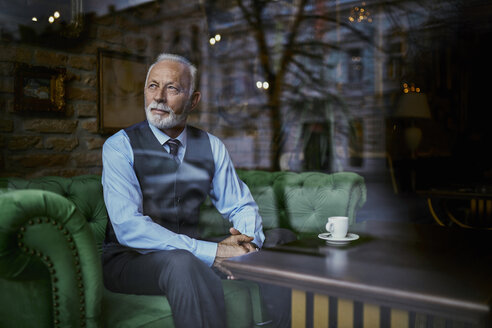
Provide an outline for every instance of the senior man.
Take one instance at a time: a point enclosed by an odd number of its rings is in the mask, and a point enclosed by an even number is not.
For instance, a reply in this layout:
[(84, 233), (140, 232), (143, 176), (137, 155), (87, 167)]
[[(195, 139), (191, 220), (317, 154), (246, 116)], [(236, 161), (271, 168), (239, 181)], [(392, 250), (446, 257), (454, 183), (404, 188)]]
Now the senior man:
[[(237, 176), (225, 146), (218, 138), (206, 132), (186, 124), (189, 113), (197, 107), (201, 96), (195, 89), (197, 70), (186, 58), (171, 54), (161, 54), (148, 71), (144, 89), (146, 120), (116, 133), (105, 142), (103, 149), (103, 182), (104, 197), (110, 218), (103, 250), (104, 285), (113, 292), (138, 294), (167, 295), (176, 327), (225, 327), (225, 308), (221, 277), (233, 278), (220, 264), (225, 259), (255, 251), (262, 247), (265, 240), (258, 208), (247, 187)], [(233, 223), (229, 236), (219, 242), (200, 240), (198, 229), (199, 208), (208, 195), (221, 214)], [(276, 232), (275, 243), (292, 239), (288, 232)], [(288, 316), (282, 314), (275, 324), (281, 326), (287, 324)], [(285, 296), (275, 295), (274, 299), (281, 297), (285, 300)]]

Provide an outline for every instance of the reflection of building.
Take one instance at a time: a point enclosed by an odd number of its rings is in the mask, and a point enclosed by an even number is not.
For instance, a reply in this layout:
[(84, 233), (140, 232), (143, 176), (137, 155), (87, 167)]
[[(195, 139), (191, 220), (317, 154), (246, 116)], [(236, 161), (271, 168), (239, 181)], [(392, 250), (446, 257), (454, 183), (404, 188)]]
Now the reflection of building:
[[(396, 139), (403, 127), (390, 120), (402, 91), (402, 83), (414, 83), (427, 94), (433, 122), (423, 126), (423, 138), (416, 156), (447, 156), (455, 149), (466, 155), (490, 139), (486, 123), (490, 115), (481, 110), (488, 88), (476, 76), (487, 75), (485, 42), (479, 41), (491, 33), (486, 12), (489, 6), (485, 0), (463, 1), (366, 1), (339, 0), (333, 1), (309, 0), (295, 42), (286, 48), (294, 56), (288, 67), (288, 72), (277, 80), (273, 79), (282, 67), (281, 59), (290, 36), (287, 32), (295, 20), (298, 1), (270, 1), (263, 12), (262, 29), (264, 33), (271, 73), (265, 70), (254, 24), (248, 23), (236, 1), (195, 1), (181, 3), (166, 1), (150, 1), (131, 8), (111, 10), (103, 16), (89, 15), (85, 17), (84, 29), (75, 39), (57, 38), (57, 26), (50, 33), (36, 30), (32, 22), (23, 27), (18, 40), (9, 44), (18, 34), (8, 35), (8, 30), (2, 35), (2, 76), (8, 73), (11, 60), (43, 66), (66, 66), (70, 75), (67, 86), (68, 108), (74, 108), (71, 120), (77, 125), (97, 126), (97, 48), (128, 54), (144, 56), (150, 60), (163, 50), (183, 54), (199, 65), (200, 73), (200, 88), (203, 94), (201, 108), (193, 114), (191, 121), (224, 139), (237, 166), (245, 168), (271, 168), (272, 143), (281, 146), (284, 161), (290, 169), (301, 170), (303, 165), (307, 127), (324, 126), (319, 136), (329, 140), (329, 146), (321, 142), (328, 151), (320, 150), (331, 163), (322, 168), (328, 170), (363, 170), (369, 157), (381, 158), (391, 149), (394, 161), (403, 160), (409, 156), (402, 144)], [(283, 139), (273, 141), (272, 122), (279, 123)], [(98, 129), (91, 128), (89, 135), (83, 130), (79, 140), (92, 140)], [(9, 104), (9, 87), (4, 87), (1, 96), (5, 104)], [(280, 106), (280, 113), (276, 119), (272, 115), (271, 104)], [(22, 135), (24, 128), (16, 124), (12, 136)], [(272, 101), (272, 93), (282, 90), (281, 97)], [(7, 159), (16, 150), (8, 150), (4, 155)], [(456, 9), (455, 2), (464, 7)], [(465, 52), (459, 49), (478, 49)], [(280, 81), (285, 85), (277, 90)], [(357, 17), (363, 11), (363, 20)]]

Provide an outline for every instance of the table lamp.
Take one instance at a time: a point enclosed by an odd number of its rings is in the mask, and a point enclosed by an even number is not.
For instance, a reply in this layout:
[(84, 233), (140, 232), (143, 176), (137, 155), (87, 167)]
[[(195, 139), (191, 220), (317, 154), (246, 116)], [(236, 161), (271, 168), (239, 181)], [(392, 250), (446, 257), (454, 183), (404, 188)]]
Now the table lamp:
[(411, 125), (404, 130), (404, 134), (405, 140), (411, 152), (412, 158), (415, 158), (415, 153), (422, 139), (422, 130), (415, 125), (415, 119), (430, 119), (431, 115), (426, 95), (424, 93), (414, 92), (402, 94), (399, 100), (395, 114), (396, 117), (413, 119)]

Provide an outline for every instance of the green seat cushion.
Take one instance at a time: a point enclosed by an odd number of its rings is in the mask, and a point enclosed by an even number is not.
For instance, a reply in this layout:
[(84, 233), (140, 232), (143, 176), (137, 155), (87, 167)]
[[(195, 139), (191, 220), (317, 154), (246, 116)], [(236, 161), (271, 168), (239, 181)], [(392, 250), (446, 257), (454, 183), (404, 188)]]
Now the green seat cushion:
[(116, 293), (111, 292), (105, 289), (103, 293), (102, 311), (103, 325), (105, 327), (133, 328), (140, 327), (174, 327), (172, 313), (167, 298), (161, 296), (139, 295), (135, 295)]

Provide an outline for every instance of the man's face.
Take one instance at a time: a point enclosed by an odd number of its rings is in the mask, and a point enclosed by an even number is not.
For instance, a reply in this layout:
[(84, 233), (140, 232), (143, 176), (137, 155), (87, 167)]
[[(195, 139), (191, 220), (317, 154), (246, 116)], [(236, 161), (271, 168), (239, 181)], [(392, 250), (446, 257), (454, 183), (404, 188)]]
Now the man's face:
[(149, 122), (161, 130), (179, 127), (184, 127), (189, 112), (194, 108), (196, 104), (192, 99), (194, 95), (190, 96), (191, 80), (190, 72), (187, 66), (181, 63), (173, 61), (165, 60), (154, 65), (149, 74), (144, 93), (145, 99), (145, 109), (147, 118)]

